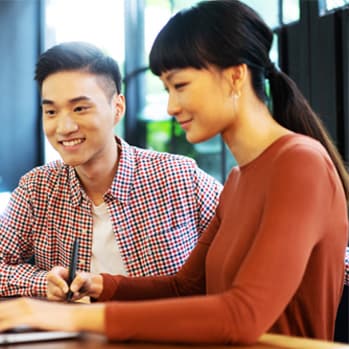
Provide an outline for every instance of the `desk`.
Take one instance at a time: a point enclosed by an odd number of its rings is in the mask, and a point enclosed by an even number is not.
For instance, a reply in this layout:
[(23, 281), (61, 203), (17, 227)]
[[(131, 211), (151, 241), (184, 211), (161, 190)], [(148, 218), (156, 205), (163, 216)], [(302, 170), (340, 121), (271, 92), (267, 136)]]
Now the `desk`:
[(78, 349), (349, 349), (349, 345), (338, 343), (329, 342), (293, 337), (279, 335), (265, 334), (260, 339), (258, 343), (253, 345), (247, 346), (235, 345), (231, 346), (211, 345), (181, 345), (142, 343), (109, 343), (102, 336), (87, 335), (80, 339), (34, 343), (10, 345), (4, 347), (4, 349)]

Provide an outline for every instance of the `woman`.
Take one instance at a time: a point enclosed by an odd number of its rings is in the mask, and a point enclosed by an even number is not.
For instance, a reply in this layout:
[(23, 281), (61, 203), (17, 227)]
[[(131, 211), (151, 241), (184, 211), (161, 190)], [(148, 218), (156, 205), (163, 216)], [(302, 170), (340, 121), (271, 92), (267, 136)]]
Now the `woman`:
[[(128, 278), (120, 276), (79, 274), (71, 286), (75, 300), (87, 294), (99, 301), (116, 300), (112, 302), (86, 306), (45, 303), (23, 299), (0, 306), (0, 328), (4, 329), (23, 322), (43, 328), (70, 330), (88, 330), (103, 333), (113, 340), (141, 340), (198, 343), (253, 343), (264, 331), (332, 340), (336, 313), (342, 290), (344, 274), (343, 258), (347, 239), (347, 215), (348, 177), (340, 157), (320, 122), (293, 82), (270, 62), (269, 55), (273, 35), (271, 31), (254, 11), (236, 0), (206, 1), (176, 14), (165, 26), (156, 38), (150, 54), (150, 65), (153, 72), (160, 77), (169, 93), (168, 113), (174, 116), (184, 129), (189, 142), (198, 143), (220, 134), (237, 161), (225, 185), (215, 217), (184, 266), (176, 275), (163, 277)], [(48, 299), (64, 300), (68, 291), (66, 268), (56, 267), (49, 275)], [(268, 109), (265, 88), (266, 79), (270, 84), (272, 111)], [(55, 313), (54, 320), (47, 317), (49, 310)]]

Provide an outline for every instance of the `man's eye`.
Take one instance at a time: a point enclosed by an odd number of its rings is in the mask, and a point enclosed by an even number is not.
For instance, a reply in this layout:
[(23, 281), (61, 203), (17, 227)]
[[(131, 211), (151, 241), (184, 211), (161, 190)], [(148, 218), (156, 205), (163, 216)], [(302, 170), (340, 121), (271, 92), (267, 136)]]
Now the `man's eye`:
[(55, 110), (44, 110), (44, 114), (47, 116), (51, 116), (50, 117), (55, 115), (56, 111), (55, 113)]
[(74, 108), (74, 112), (79, 112), (77, 113), (82, 112), (83, 112), (89, 109), (89, 107), (85, 106), (78, 106)]

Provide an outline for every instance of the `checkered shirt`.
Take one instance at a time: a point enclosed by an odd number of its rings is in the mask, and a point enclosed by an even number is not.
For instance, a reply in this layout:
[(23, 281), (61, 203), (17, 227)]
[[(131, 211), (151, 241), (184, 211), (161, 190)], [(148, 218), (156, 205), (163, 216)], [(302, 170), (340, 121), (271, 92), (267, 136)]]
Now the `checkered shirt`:
[[(104, 195), (104, 200), (107, 204), (113, 228), (123, 261), (130, 276), (162, 275), (175, 273), (185, 261), (196, 243), (199, 235), (204, 231), (213, 216), (221, 189), (221, 185), (198, 168), (193, 160), (180, 156), (146, 150), (131, 146), (122, 140), (118, 140), (121, 144), (121, 154), (117, 172), (110, 188)], [(46, 296), (46, 272), (56, 265), (68, 267), (72, 247), (75, 236), (80, 238), (80, 248), (78, 258), (78, 271), (89, 271), (92, 251), (92, 237), (93, 231), (92, 204), (80, 184), (74, 168), (58, 161), (35, 168), (22, 177), (17, 188), (13, 191), (8, 207), (0, 218), (0, 296), (20, 295), (37, 296)], [(35, 265), (27, 263), (34, 255)]]
[(348, 287), (349, 285), (349, 247), (346, 248), (345, 263), (345, 283)]

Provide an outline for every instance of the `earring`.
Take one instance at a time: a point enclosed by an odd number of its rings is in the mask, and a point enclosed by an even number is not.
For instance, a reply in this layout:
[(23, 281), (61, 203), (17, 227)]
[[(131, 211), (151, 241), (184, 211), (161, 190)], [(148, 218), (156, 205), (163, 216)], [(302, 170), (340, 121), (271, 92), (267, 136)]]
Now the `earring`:
[(241, 92), (239, 89), (237, 92), (236, 90), (233, 94), (234, 99), (236, 99), (240, 98), (241, 94)]
[(234, 110), (237, 110), (238, 106), (238, 101), (241, 95), (241, 93), (238, 89), (238, 91), (234, 91), (232, 95), (233, 99), (232, 97), (233, 106)]

